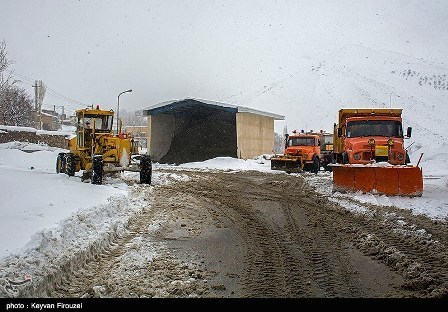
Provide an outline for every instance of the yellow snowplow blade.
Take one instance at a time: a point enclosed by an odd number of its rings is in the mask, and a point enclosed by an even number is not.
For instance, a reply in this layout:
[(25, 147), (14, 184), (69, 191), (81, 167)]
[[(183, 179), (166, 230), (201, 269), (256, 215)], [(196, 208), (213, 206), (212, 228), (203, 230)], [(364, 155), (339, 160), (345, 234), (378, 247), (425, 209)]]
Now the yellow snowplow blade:
[(339, 191), (343, 192), (350, 191), (360, 191), (364, 193), (375, 193), (387, 195), (412, 196), (421, 196), (423, 191), (423, 178), (421, 168), (414, 166), (394, 166), (382, 167), (370, 166), (348, 165), (333, 165), (333, 191)]
[(288, 172), (296, 172), (294, 173), (302, 172), (302, 167), (303, 167), (301, 158), (299, 157), (292, 158), (284, 157), (275, 157), (271, 158), (271, 170), (280, 170)]

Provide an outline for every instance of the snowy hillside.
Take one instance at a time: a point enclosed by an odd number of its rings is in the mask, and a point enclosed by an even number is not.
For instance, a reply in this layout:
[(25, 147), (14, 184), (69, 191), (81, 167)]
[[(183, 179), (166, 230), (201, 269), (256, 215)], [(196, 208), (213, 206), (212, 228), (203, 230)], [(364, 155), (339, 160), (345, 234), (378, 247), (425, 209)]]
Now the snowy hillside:
[(421, 153), (425, 153), (422, 159), (422, 164), (431, 157), (446, 158), (441, 154), (444, 145), (448, 143), (445, 133), (445, 116), (448, 116), (448, 106), (444, 105), (448, 102), (448, 66), (423, 59), (383, 50), (378, 50), (358, 45), (347, 45), (340, 49), (310, 58), (298, 57), (292, 69), (284, 72), (279, 70), (279, 78), (265, 84), (267, 86), (261, 91), (254, 91), (249, 97), (239, 99), (243, 102), (247, 101), (247, 105), (266, 110), (274, 111), (285, 116), (285, 121), (275, 122), (275, 132), (282, 133), (285, 124), (289, 131), (296, 129), (332, 131), (339, 109), (345, 107), (384, 107), (403, 108), (404, 127), (413, 127), (413, 135), (406, 145), (413, 144), (410, 148), (411, 161), (416, 163)]

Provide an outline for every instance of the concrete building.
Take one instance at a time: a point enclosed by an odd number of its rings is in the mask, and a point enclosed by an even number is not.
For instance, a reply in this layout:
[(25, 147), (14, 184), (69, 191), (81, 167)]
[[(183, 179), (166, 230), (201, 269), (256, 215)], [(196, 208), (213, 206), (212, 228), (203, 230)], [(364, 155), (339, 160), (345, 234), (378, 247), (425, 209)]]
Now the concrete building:
[(202, 161), (217, 157), (230, 157), (248, 159), (259, 155), (272, 153), (274, 145), (274, 120), (284, 120), (284, 116), (230, 104), (192, 98), (181, 99), (160, 103), (142, 110), (140, 114), (147, 117), (148, 132), (147, 137), (148, 151), (154, 161), (162, 163), (178, 164), (187, 162)]

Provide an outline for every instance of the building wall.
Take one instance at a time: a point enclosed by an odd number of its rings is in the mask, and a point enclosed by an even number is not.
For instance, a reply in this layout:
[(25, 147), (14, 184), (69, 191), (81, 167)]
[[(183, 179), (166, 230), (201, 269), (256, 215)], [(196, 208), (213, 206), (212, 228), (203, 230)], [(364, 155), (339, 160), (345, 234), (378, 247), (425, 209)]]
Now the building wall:
[(156, 162), (160, 160), (164, 156), (165, 156), (171, 147), (171, 143), (175, 133), (175, 117), (171, 115), (165, 114), (162, 114), (154, 116), (148, 116), (147, 119), (148, 132), (147, 137), (148, 151), (151, 156), (152, 160)]
[(151, 156), (153, 161), (164, 163), (180, 163), (204, 160), (221, 156), (227, 156), (248, 159), (264, 154), (271, 154), (274, 148), (274, 118), (247, 112), (236, 113), (228, 113), (217, 110), (216, 113), (204, 116), (199, 119), (194, 119), (166, 114), (153, 115), (147, 116), (148, 131), (147, 136), (148, 152)]
[(3, 143), (15, 141), (26, 142), (40, 144), (44, 143), (49, 145), (49, 146), (62, 148), (64, 149), (68, 149), (68, 144), (69, 136), (62, 134), (60, 134), (55, 131), (55, 134), (51, 135), (45, 134), (39, 134), (34, 132), (14, 131), (7, 131), (3, 130), (0, 134), (0, 143)]
[(236, 113), (237, 143), (238, 158), (245, 159), (249, 159), (259, 155), (272, 153), (274, 146), (274, 118), (245, 112)]
[(177, 115), (175, 119), (175, 134), (171, 142), (171, 147), (167, 154), (160, 159), (160, 163), (175, 164), (202, 161), (218, 157), (237, 157), (236, 142), (236, 128), (235, 113), (216, 109), (205, 114), (197, 115)]

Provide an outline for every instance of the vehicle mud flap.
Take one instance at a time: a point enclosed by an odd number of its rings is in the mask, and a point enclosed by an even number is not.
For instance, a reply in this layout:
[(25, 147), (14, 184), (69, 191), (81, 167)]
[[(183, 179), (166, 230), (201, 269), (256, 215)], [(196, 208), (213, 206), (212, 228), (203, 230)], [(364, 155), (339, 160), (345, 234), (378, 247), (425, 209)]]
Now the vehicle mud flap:
[(412, 166), (389, 166), (385, 167), (365, 166), (339, 165), (333, 165), (333, 191), (339, 191), (343, 192), (348, 191), (360, 191), (364, 193), (374, 193), (392, 196), (398, 195), (405, 196), (421, 196), (423, 191), (423, 181), (421, 168)]

